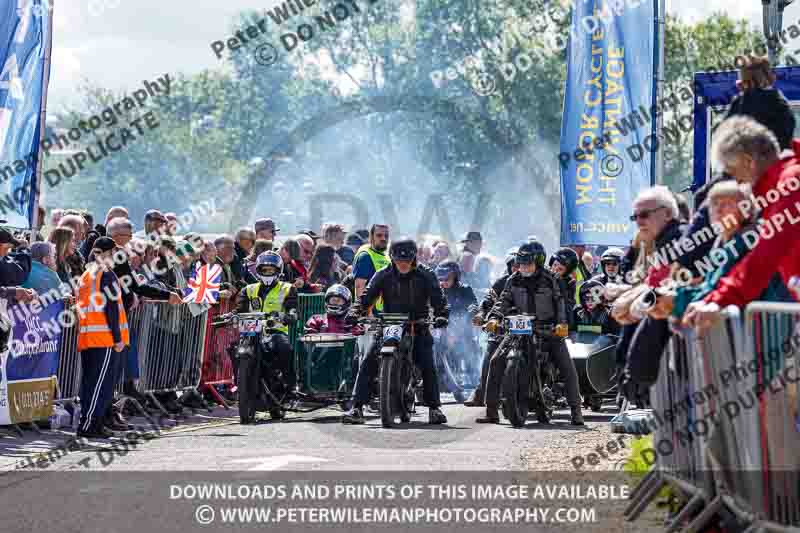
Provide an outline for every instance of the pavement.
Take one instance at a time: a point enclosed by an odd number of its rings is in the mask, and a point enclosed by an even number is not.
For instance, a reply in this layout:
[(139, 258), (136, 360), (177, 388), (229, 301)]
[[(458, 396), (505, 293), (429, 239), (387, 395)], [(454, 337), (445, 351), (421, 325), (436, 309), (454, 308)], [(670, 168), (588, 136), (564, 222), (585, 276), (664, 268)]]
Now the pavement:
[[(224, 471), (239, 470), (333, 470), (364, 471), (409, 470), (575, 470), (569, 459), (577, 455), (589, 453), (593, 447), (617, 438), (607, 427), (613, 411), (596, 414), (586, 411), (587, 427), (570, 426), (568, 411), (558, 411), (550, 425), (540, 425), (532, 417), (525, 427), (517, 429), (505, 421), (499, 425), (475, 424), (475, 418), (482, 415), (484, 409), (464, 407), (445, 395), (443, 410), (449, 419), (446, 425), (434, 426), (427, 424), (427, 409), (420, 406), (410, 422), (388, 430), (381, 426), (378, 413), (365, 410), (366, 424), (358, 426), (341, 425), (339, 408), (327, 408), (308, 413), (288, 413), (285, 420), (276, 422), (263, 415), (255, 425), (240, 425), (236, 408), (197, 412), (182, 418), (162, 418), (160, 422), (136, 418), (127, 420), (136, 428), (133, 434), (110, 440), (75, 441), (71, 430), (24, 431), (21, 436), (11, 432), (0, 432), (0, 470), (12, 470), (20, 467), (56, 470), (137, 470), (141, 471), (190, 470)], [(600, 465), (600, 469), (612, 469), (619, 456)]]

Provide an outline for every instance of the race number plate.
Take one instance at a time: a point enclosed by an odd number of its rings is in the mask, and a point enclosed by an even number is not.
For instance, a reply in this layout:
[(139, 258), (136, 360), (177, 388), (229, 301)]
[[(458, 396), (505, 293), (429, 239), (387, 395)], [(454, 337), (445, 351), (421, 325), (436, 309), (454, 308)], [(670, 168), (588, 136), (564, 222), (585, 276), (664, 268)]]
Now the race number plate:
[(394, 340), (399, 341), (402, 336), (402, 326), (396, 325), (395, 325), (384, 328), (384, 341), (389, 340)]
[(507, 319), (508, 329), (512, 335), (532, 335), (533, 331), (533, 321), (530, 317), (520, 316), (512, 316)]
[(239, 321), (239, 327), (240, 335), (245, 336), (254, 336), (258, 334), (261, 330), (261, 321), (254, 319), (247, 319)]

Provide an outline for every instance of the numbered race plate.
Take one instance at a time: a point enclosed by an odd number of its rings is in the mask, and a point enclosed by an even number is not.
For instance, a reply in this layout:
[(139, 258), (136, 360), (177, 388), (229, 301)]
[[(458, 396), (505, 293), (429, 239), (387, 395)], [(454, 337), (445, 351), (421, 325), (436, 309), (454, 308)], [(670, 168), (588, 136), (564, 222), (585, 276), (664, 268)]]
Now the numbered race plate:
[(396, 325), (395, 325), (384, 328), (384, 341), (391, 340), (389, 339), (399, 341), (402, 336), (402, 326)]
[(261, 321), (254, 319), (247, 319), (239, 321), (239, 327), (240, 335), (245, 336), (254, 336), (261, 332)]
[(508, 316), (506, 322), (508, 331), (513, 335), (533, 335), (533, 319), (534, 318), (522, 315), (516, 315), (514, 316)]

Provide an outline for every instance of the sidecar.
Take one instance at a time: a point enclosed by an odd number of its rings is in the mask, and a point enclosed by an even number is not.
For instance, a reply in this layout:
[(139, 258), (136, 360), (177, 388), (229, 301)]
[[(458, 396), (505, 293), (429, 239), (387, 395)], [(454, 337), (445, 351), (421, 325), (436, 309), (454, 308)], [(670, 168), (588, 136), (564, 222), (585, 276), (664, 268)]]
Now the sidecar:
[(579, 330), (577, 334), (566, 342), (571, 357), (575, 365), (579, 380), (580, 392), (586, 406), (597, 412), (601, 411), (604, 401), (614, 401), (616, 397), (616, 349), (617, 337), (613, 335), (602, 335), (599, 331), (587, 330)]

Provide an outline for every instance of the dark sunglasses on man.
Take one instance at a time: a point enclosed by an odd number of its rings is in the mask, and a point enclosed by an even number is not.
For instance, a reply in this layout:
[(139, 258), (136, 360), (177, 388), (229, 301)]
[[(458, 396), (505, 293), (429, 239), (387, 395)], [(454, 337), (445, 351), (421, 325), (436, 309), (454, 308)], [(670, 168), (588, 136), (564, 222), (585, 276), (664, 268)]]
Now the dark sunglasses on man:
[(633, 214), (629, 218), (630, 221), (635, 221), (640, 218), (644, 220), (648, 219), (652, 213), (664, 208), (663, 205), (652, 209), (642, 210)]

